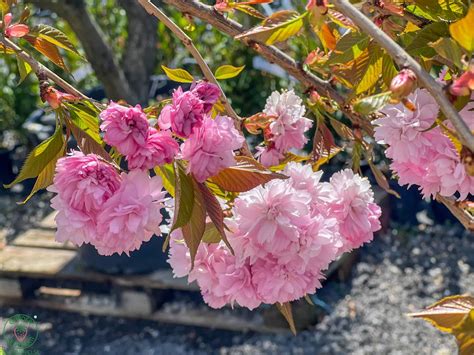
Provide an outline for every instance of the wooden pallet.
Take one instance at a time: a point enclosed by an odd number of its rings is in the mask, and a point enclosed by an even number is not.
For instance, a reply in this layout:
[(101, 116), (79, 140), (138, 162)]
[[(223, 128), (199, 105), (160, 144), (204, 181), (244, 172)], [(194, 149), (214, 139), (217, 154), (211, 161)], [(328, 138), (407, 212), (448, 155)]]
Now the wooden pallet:
[[(203, 307), (177, 314), (166, 311), (166, 302), (173, 301), (176, 294), (195, 293), (199, 290), (196, 284), (188, 284), (184, 278), (174, 279), (170, 270), (161, 270), (145, 275), (124, 276), (104, 274), (87, 269), (81, 264), (77, 248), (68, 243), (59, 243), (54, 240), (55, 227), (53, 213), (44, 220), (36, 227), (19, 236), (9, 245), (0, 247), (0, 304), (15, 304), (88, 314), (140, 318), (169, 323), (237, 331), (253, 331), (277, 333), (289, 331), (287, 329), (266, 324), (264, 316), (256, 316), (250, 323), (248, 316), (240, 317), (239, 310), (230, 314), (226, 311), (222, 312)], [(328, 277), (335, 274), (339, 278), (345, 278), (355, 260), (355, 254), (349, 254), (332, 264), (328, 272)], [(90, 300), (98, 292), (107, 300), (106, 304)], [(322, 312), (315, 308), (312, 312)]]

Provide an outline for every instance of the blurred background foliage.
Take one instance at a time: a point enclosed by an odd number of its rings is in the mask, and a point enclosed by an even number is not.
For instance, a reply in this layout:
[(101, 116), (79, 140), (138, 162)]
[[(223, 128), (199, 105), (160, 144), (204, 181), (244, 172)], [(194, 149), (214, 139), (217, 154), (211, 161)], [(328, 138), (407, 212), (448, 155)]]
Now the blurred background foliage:
[[(100, 63), (101, 58), (94, 57), (102, 54), (83, 50), (89, 44), (81, 42), (68, 21), (69, 12), (65, 11), (68, 6), (74, 10), (83, 6), (93, 25), (98, 27), (102, 37), (101, 41), (109, 46), (118, 65), (126, 65), (122, 61), (126, 55), (129, 33), (128, 24), (135, 14), (126, 12), (134, 7), (133, 0), (28, 0), (27, 4), (32, 13), (29, 25), (42, 23), (51, 25), (63, 31), (79, 49), (85, 58), (80, 57), (69, 52), (62, 51), (69, 73), (38, 57), (40, 61), (71, 82), (80, 90), (88, 93), (107, 88), (106, 83), (98, 78), (96, 67), (98, 61), (103, 71), (104, 66), (113, 69), (113, 63)], [(222, 82), (222, 86), (230, 99), (237, 112), (243, 116), (254, 114), (262, 109), (266, 98), (274, 90), (291, 86), (295, 84), (284, 72), (279, 71), (271, 64), (256, 56), (255, 52), (199, 20), (190, 20), (170, 7), (164, 6), (165, 11), (178, 25), (186, 31), (213, 70), (224, 64), (239, 66), (246, 65), (245, 69), (238, 77)], [(3, 133), (7, 130), (12, 130), (22, 139), (22, 125), (39, 104), (37, 79), (31, 75), (19, 86), (19, 76), (15, 59), (0, 55), (0, 128)], [(153, 65), (149, 73), (149, 80), (138, 84), (149, 89), (153, 87), (162, 87), (163, 97), (176, 85), (168, 82), (161, 68), (161, 64), (173, 68), (184, 67), (197, 78), (201, 76), (198, 66), (180, 42), (161, 23), (155, 23), (156, 33), (154, 49), (143, 56), (143, 60), (153, 61)], [(310, 46), (302, 39), (296, 39), (284, 50), (303, 59)], [(248, 16), (232, 15), (238, 16), (238, 20), (248, 27), (255, 25), (256, 21)], [(272, 6), (272, 10), (291, 5), (288, 1), (276, 1)], [(143, 104), (155, 98), (154, 93), (145, 98), (141, 97), (138, 101)], [(96, 41), (99, 39), (89, 36), (88, 41)], [(141, 66), (141, 62), (134, 61), (134, 65)], [(141, 35), (151, 37), (147, 32)], [(131, 68), (121, 68), (126, 72)], [(107, 97), (112, 97), (105, 89)], [(20, 41), (27, 48), (26, 42)]]

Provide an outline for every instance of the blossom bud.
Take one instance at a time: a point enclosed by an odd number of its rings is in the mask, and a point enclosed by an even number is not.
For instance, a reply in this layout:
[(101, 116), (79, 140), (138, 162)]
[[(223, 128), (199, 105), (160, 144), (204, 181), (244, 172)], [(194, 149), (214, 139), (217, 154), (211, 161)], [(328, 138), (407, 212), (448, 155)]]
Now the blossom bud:
[(390, 86), (390, 90), (392, 93), (392, 99), (399, 100), (406, 97), (416, 88), (417, 80), (415, 73), (409, 69), (402, 69), (392, 80)]
[(466, 96), (470, 95), (470, 91), (474, 91), (474, 64), (471, 64), (468, 70), (464, 73), (457, 79), (453, 83), (449, 88), (450, 94), (457, 96)]

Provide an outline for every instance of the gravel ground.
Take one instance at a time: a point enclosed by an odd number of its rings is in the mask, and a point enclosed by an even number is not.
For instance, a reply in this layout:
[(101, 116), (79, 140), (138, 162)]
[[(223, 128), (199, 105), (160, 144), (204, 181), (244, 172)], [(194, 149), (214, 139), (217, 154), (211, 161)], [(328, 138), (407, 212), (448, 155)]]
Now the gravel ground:
[[(297, 335), (266, 335), (251, 333), (246, 334), (167, 325), (146, 321), (101, 317), (85, 316), (27, 308), (0, 307), (0, 317), (5, 318), (17, 313), (35, 315), (42, 331), (35, 346), (42, 354), (250, 354), (456, 354), (456, 344), (451, 336), (443, 334), (424, 322), (407, 318), (405, 314), (422, 308), (447, 295), (462, 293), (474, 293), (474, 274), (470, 271), (474, 264), (474, 237), (455, 225), (428, 227), (423, 225), (408, 229), (394, 228), (362, 249), (359, 262), (355, 265), (351, 277), (347, 282), (329, 281), (318, 293), (319, 298), (330, 306), (331, 312), (316, 326)], [(13, 224), (25, 226), (26, 220), (33, 220), (45, 214), (36, 211), (28, 216), (22, 216)], [(43, 204), (45, 200), (40, 195), (35, 203)], [(36, 208), (20, 209), (15, 212), (36, 210)]]

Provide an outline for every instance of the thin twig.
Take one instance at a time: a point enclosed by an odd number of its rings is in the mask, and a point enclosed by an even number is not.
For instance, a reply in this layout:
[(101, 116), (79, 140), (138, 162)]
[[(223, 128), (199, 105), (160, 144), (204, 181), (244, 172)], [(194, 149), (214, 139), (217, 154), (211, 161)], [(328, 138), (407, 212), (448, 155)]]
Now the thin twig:
[[(360, 115), (352, 110), (352, 106), (348, 102), (345, 97), (341, 94), (328, 82), (318, 77), (312, 73), (304, 70), (302, 65), (286, 54), (274, 46), (268, 46), (262, 43), (257, 43), (244, 38), (240, 41), (245, 45), (253, 49), (270, 62), (278, 65), (308, 89), (314, 89), (322, 96), (328, 97), (336, 102), (339, 106), (341, 111), (354, 123), (362, 127), (367, 133), (371, 135), (373, 130), (369, 122)], [(212, 6), (206, 5), (196, 0), (163, 0), (168, 4), (187, 14), (200, 19), (211, 25), (220, 31), (234, 37), (239, 35), (247, 30), (239, 23), (224, 16), (213, 8)]]
[(402, 68), (409, 68), (416, 74), (420, 83), (428, 90), (439, 105), (441, 110), (444, 114), (452, 123), (458, 133), (462, 143), (472, 151), (474, 151), (474, 136), (467, 125), (446, 96), (442, 86), (428, 73), (423, 69), (421, 65), (390, 37), (379, 28), (368, 18), (347, 0), (332, 0), (338, 10), (353, 21), (357, 26), (370, 36), (393, 57), (397, 64)]
[[(221, 92), (221, 100), (228, 115), (234, 119), (234, 123), (237, 129), (242, 133), (242, 120), (233, 109), (220, 85), (209, 67), (195, 46), (191, 38), (165, 14), (149, 0), (138, 0), (141, 6), (150, 14), (158, 18), (167, 28), (171, 30), (184, 45), (195, 59), (206, 79), (210, 82), (218, 86)], [(246, 142), (245, 141), (242, 150), (245, 155), (252, 156)]]
[(464, 210), (457, 205), (455, 200), (452, 198), (441, 196), (440, 194), (436, 194), (436, 200), (437, 200), (445, 205), (449, 210), (463, 225), (467, 230), (474, 230), (474, 217)]
[(82, 93), (53, 72), (40, 63), (29, 54), (23, 50), (23, 49), (7, 38), (3, 37), (0, 37), (0, 43), (7, 48), (9, 48), (15, 52), (17, 56), (27, 62), (36, 73), (44, 73), (48, 78), (54, 82), (68, 93), (77, 97), (84, 99), (90, 99)]

